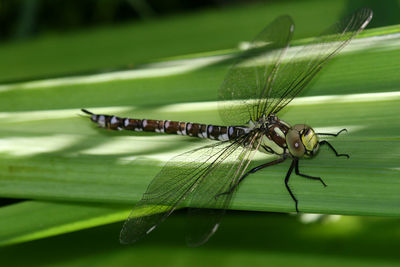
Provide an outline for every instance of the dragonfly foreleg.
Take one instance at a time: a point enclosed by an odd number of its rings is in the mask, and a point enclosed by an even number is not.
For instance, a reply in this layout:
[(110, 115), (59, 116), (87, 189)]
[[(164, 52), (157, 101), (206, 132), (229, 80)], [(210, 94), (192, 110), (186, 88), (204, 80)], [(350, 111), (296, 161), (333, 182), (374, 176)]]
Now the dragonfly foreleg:
[(270, 166), (278, 164), (282, 162), (287, 158), (285, 157), (281, 157), (283, 158), (280, 158), (271, 162), (266, 163), (253, 168), (240, 177), (238, 181), (233, 185), (230, 187), (228, 191), (215, 195), (215, 198), (220, 197), (218, 196), (229, 194), (233, 192), (237, 187), (240, 183), (242, 181), (246, 178), (249, 174), (257, 172), (257, 171)]
[(347, 132), (347, 129), (341, 129), (340, 131), (335, 134), (331, 133), (317, 133), (317, 135), (321, 135), (332, 136), (337, 137), (340, 133), (345, 132)]
[(324, 141), (319, 142), (320, 145), (324, 145), (324, 144), (328, 145), (329, 148), (335, 153), (337, 157), (344, 156), (348, 158), (349, 158), (349, 155), (347, 154), (339, 154), (333, 146), (328, 142), (324, 140)]

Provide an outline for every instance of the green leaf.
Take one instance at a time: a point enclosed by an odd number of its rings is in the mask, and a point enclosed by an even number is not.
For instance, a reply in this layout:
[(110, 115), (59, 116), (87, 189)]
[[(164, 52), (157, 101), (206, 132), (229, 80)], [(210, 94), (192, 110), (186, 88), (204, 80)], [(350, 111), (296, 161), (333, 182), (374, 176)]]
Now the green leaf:
[(21, 203), (15, 204), (0, 208), (0, 230), (0, 246), (14, 244), (70, 232), (111, 223), (122, 220), (128, 216), (129, 210), (118, 205), (93, 204), (75, 203), (41, 202), (39, 201), (26, 201)]
[(173, 214), (160, 228), (140, 242), (132, 246), (120, 245), (117, 241), (120, 223), (110, 225), (22, 244), (0, 248), (0, 254), (8, 256), (2, 258), (2, 265), (35, 266), (132, 266), (228, 266), (232, 267), (239, 266), (336, 266), (340, 264), (346, 266), (395, 266), (399, 264), (400, 258), (396, 244), (400, 242), (399, 219), (354, 217), (350, 216), (324, 218), (319, 222), (305, 224), (290, 215), (281, 214), (229, 212), (225, 217), (219, 230), (211, 240), (203, 246), (195, 249), (186, 247), (184, 242), (185, 214)]
[[(278, 4), (255, 3), (251, 5), (242, 5), (224, 8), (200, 10), (190, 14), (178, 15), (156, 19), (152, 21), (127, 23), (105, 27), (92, 28), (85, 30), (61, 34), (51, 33), (23, 42), (12, 42), (0, 44), (0, 81), (20, 80), (31, 79), (35, 77), (51, 77), (73, 73), (86, 72), (96, 70), (108, 70), (112, 68), (130, 68), (135, 67), (140, 63), (171, 57), (194, 53), (199, 53), (222, 49), (229, 49), (236, 46), (240, 42), (252, 39), (263, 27), (277, 16), (284, 14), (292, 15), (297, 24), (296, 34), (298, 38), (317, 34), (339, 17), (345, 9), (347, 2), (343, 0), (336, 1), (282, 2)], [(308, 19), (311, 13), (314, 19)], [(329, 12), (320, 12), (324, 10), (329, 10)]]
[[(125, 78), (121, 75), (107, 80), (104, 75), (53, 79), (0, 86), (0, 126), (0, 196), (4, 197), (41, 200), (0, 208), (1, 228), (7, 230), (0, 238), (4, 244), (26, 241), (120, 220), (128, 215), (125, 207), (112, 210), (113, 205), (132, 204), (139, 200), (147, 185), (168, 159), (181, 152), (187, 151), (206, 142), (187, 137), (120, 132), (108, 132), (92, 125), (88, 118), (78, 116), (82, 107), (123, 116), (188, 121), (219, 124), (218, 113), (215, 103), (217, 90), (231, 62), (219, 61), (219, 52), (210, 52), (197, 59), (190, 55), (176, 58), (187, 61), (166, 61), (135, 69), (132, 76)], [(345, 214), (399, 216), (400, 193), (399, 144), (399, 91), (400, 79), (398, 75), (400, 52), (398, 47), (400, 26), (367, 31), (363, 36), (376, 38), (358, 40), (354, 50), (345, 51), (329, 65), (305, 92), (285, 109), (281, 116), (289, 123), (306, 123), (321, 131), (335, 132), (346, 126), (349, 132), (338, 137), (329, 139), (339, 152), (351, 154), (351, 159), (336, 158), (327, 148), (323, 148), (315, 159), (302, 161), (300, 167), (303, 173), (321, 176), (328, 185), (325, 189), (317, 182), (302, 179), (293, 175), (291, 185), (298, 199), (300, 211)], [(249, 176), (240, 188), (231, 208), (253, 211), (294, 211), (294, 205), (282, 182), (288, 167), (288, 162)], [(73, 57), (73, 62), (54, 69), (53, 74), (81, 70)], [(44, 68), (27, 67), (27, 72), (34, 76), (47, 73), (54, 63), (51, 59)], [(8, 80), (16, 77), (22, 70), (14, 71), (5, 64), (4, 71)], [(101, 63), (83, 59), (82, 62), (90, 62), (83, 68), (102, 67)], [(260, 153), (254, 164), (271, 159)], [(166, 53), (154, 56), (173, 56), (177, 53)], [(182, 52), (200, 52), (205, 50), (182, 50)], [(222, 44), (212, 49), (228, 47)], [(35, 55), (28, 49), (27, 55)], [(204, 38), (208, 44), (210, 38)], [(181, 67), (178, 71), (173, 66)]]
[[(9, 105), (19, 96), (25, 96), (29, 101), (25, 107), (34, 110), (40, 107), (45, 110), (37, 111), (3, 113), (1, 117), (2, 130), (0, 134), (2, 143), (0, 195), (4, 197), (111, 203), (133, 203), (139, 199), (150, 181), (168, 159), (175, 155), (208, 142), (188, 137), (120, 132), (111, 132), (95, 127), (87, 118), (78, 116), (80, 107), (121, 105), (114, 108), (93, 109), (125, 116), (166, 119), (220, 124), (214, 102), (180, 104), (181, 101), (198, 101), (215, 99), (215, 90), (226, 69), (226, 65), (213, 64), (184, 74), (105, 82), (97, 75), (92, 82), (78, 80), (74, 81), (56, 80), (40, 84), (29, 83), (9, 86), (0, 102), (11, 109), (19, 110), (23, 105)], [(289, 105), (280, 116), (290, 123), (306, 123), (321, 131), (335, 132), (346, 127), (349, 132), (338, 137), (329, 139), (339, 152), (351, 154), (351, 159), (337, 158), (327, 148), (322, 148), (320, 154), (314, 159), (300, 162), (301, 171), (310, 175), (321, 176), (328, 185), (325, 189), (318, 182), (306, 180), (293, 175), (291, 185), (299, 200), (300, 211), (309, 212), (398, 216), (400, 212), (398, 154), (399, 124), (395, 123), (399, 112), (399, 94), (395, 91), (400, 83), (396, 68), (400, 56), (399, 51), (394, 45), (400, 38), (396, 35), (360, 39), (331, 64), (304, 94)], [(289, 162), (252, 174), (241, 186), (231, 208), (239, 209), (267, 211), (293, 211), (294, 205), (284, 186), (283, 181)], [(254, 164), (265, 162), (271, 158), (260, 154)], [(169, 65), (158, 65), (154, 68), (169, 69)], [(55, 110), (66, 106), (77, 107), (66, 110)], [(45, 96), (47, 103), (41, 103)], [(187, 60), (193, 64), (197, 61)]]

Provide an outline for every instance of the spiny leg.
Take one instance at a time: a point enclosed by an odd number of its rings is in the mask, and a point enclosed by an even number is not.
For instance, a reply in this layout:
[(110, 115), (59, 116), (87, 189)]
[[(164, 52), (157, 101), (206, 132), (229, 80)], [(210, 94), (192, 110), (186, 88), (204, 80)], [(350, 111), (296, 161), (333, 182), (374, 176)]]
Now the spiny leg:
[(328, 145), (329, 148), (335, 153), (337, 157), (344, 156), (348, 158), (351, 157), (347, 154), (339, 154), (333, 146), (328, 142), (324, 140), (325, 141), (320, 141), (319, 143), (320, 145), (324, 145), (324, 144)]
[(335, 134), (331, 133), (317, 133), (317, 135), (321, 135), (332, 136), (336, 137), (341, 133), (345, 131), (346, 133), (347, 131), (347, 129), (341, 129), (340, 131)]
[(228, 194), (232, 193), (235, 189), (240, 183), (242, 181), (246, 178), (249, 174), (257, 172), (257, 171), (270, 166), (278, 164), (282, 162), (287, 158), (285, 157), (278, 159), (271, 162), (266, 163), (253, 168), (240, 177), (237, 183), (230, 187), (228, 191), (215, 195), (215, 198), (219, 197), (219, 196)]
[(295, 203), (296, 212), (298, 213), (299, 212), (298, 207), (298, 202), (296, 198), (292, 192), (290, 188), (288, 183), (290, 178), (290, 176), (292, 172), (294, 167), (295, 167), (297, 160), (298, 159), (294, 159), (292, 162), (288, 171), (285, 178), (285, 185), (290, 195), (294, 201)]
[(325, 187), (327, 186), (324, 182), (320, 177), (315, 177), (300, 173), (299, 168), (299, 164), (298, 160), (296, 160), (295, 167), (295, 173), (300, 176), (310, 179), (315, 180), (319, 180)]

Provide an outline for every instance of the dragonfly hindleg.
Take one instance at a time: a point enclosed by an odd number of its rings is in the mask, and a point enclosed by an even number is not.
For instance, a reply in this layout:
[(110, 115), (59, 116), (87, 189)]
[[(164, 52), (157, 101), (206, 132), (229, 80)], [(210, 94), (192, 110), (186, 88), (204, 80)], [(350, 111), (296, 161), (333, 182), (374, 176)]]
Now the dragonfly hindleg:
[(298, 160), (294, 159), (291, 164), (285, 178), (285, 185), (290, 195), (294, 201), (295, 203), (296, 212), (299, 212), (298, 207), (298, 202), (296, 198), (290, 188), (288, 183), (290, 178), (290, 176), (292, 172), (294, 167), (295, 167), (297, 161)]
[(276, 160), (263, 164), (253, 168), (240, 177), (238, 181), (232, 186), (230, 188), (228, 191), (215, 195), (215, 198), (220, 197), (218, 196), (229, 194), (233, 192), (237, 187), (240, 183), (242, 181), (246, 178), (249, 174), (257, 172), (257, 171), (270, 166), (278, 164), (282, 162), (287, 158), (285, 157), (283, 157)]

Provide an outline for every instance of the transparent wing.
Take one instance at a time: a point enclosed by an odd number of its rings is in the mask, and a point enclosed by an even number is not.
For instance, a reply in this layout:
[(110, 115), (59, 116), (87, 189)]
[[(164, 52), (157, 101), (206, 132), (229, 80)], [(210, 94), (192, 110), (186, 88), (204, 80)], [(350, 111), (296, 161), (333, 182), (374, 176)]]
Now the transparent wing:
[(218, 227), (221, 219), (231, 202), (235, 190), (225, 195), (220, 193), (227, 193), (232, 188), (236, 189), (239, 180), (246, 171), (255, 154), (259, 147), (261, 140), (260, 135), (256, 133), (245, 140), (246, 148), (238, 149), (231, 154), (231, 158), (234, 162), (226, 164), (221, 164), (214, 172), (214, 173), (201, 183), (196, 189), (190, 199), (191, 203), (188, 215), (187, 226), (188, 229), (186, 237), (188, 246), (198, 246), (204, 243), (214, 234)]
[(229, 125), (242, 125), (246, 123), (251, 119), (255, 119), (260, 117), (262, 111), (258, 108), (264, 104), (270, 96), (272, 85), (280, 64), (280, 60), (286, 49), (292, 37), (294, 28), (294, 24), (292, 20), (289, 16), (281, 16), (276, 19), (265, 28), (251, 43), (249, 49), (243, 52), (239, 57), (237, 61), (228, 72), (218, 94), (219, 100), (219, 110), (222, 120)]
[[(235, 181), (237, 173), (235, 170), (243, 166), (241, 157), (247, 154), (242, 151), (252, 150), (248, 143), (249, 136), (243, 136), (232, 142), (221, 142), (190, 151), (177, 156), (167, 163), (152, 181), (149, 185), (141, 200), (137, 204), (126, 221), (121, 231), (120, 238), (121, 243), (132, 243), (136, 241), (153, 230), (177, 208), (183, 206), (183, 202), (189, 195), (206, 186), (213, 187), (213, 183), (221, 179), (227, 184), (223, 185), (220, 181), (214, 185), (219, 189), (215, 190), (215, 194), (221, 193), (231, 185)], [(227, 196), (223, 196), (215, 202), (227, 201)], [(231, 172), (225, 172), (230, 164)], [(213, 195), (209, 194), (205, 197), (213, 198)]]
[(261, 103), (266, 104), (258, 108), (266, 115), (273, 113), (277, 113), (284, 107), (309, 84), (312, 79), (332, 57), (338, 53), (355, 36), (366, 27), (372, 18), (373, 13), (370, 9), (364, 8), (357, 11), (353, 14), (330, 27), (323, 35), (314, 39), (308, 44), (301, 47), (296, 47), (289, 49), (289, 54), (293, 50), (297, 50), (292, 58), (287, 61), (283, 60), (279, 71), (276, 75), (274, 81), (268, 101)]

